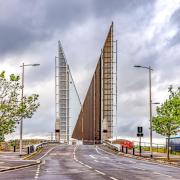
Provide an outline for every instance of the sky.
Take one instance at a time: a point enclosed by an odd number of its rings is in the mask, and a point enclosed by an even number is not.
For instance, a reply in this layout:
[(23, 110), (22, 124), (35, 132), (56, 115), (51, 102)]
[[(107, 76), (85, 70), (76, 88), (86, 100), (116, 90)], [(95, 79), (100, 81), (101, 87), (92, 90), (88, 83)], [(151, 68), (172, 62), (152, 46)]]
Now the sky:
[[(26, 67), (25, 72), (25, 94), (39, 93), (41, 106), (32, 119), (26, 119), (24, 122), (24, 137), (50, 137), (50, 132), (54, 131), (55, 116), (54, 61), (54, 57), (57, 56), (58, 45), (57, 44), (60, 39), (82, 102), (85, 96), (97, 63), (106, 36), (110, 25), (113, 20), (114, 24), (114, 35), (118, 42), (118, 136), (123, 137), (136, 137), (137, 126), (144, 126), (144, 140), (148, 140), (149, 134), (148, 84), (148, 72), (144, 69), (140, 69), (132, 68), (135, 64), (152, 67), (152, 96), (153, 102), (163, 102), (168, 96), (167, 90), (169, 85), (176, 87), (180, 86), (180, 0), (133, 0), (129, 1), (125, 0), (55, 0), (51, 1), (47, 0), (0, 0), (0, 71), (5, 70), (7, 75), (12, 73), (21, 74), (21, 70), (20, 65), (24, 62), (25, 64), (40, 63), (40, 67)], [(8, 136), (8, 138), (14, 138), (18, 136), (19, 131), (17, 126), (16, 132)], [(154, 139), (162, 137), (153, 132)], [(153, 106), (153, 115), (157, 107)]]

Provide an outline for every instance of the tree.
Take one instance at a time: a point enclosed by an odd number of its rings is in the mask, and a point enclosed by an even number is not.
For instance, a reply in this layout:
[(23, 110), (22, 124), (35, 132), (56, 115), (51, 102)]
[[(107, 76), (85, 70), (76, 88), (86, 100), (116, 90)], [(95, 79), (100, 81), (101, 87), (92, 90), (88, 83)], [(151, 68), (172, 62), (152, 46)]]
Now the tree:
[(4, 71), (0, 73), (0, 141), (4, 141), (4, 135), (11, 133), (15, 130), (16, 126), (17, 123), (23, 118), (31, 118), (35, 111), (36, 111), (40, 104), (39, 105), (38, 99), (39, 95), (35, 94), (33, 94), (30, 96), (24, 96), (22, 101), (21, 97), (21, 93), (22, 87), (20, 84), (20, 77), (13, 74), (11, 74), (9, 79), (7, 79), (5, 75), (5, 71)]
[(157, 133), (161, 135), (166, 136), (168, 140), (167, 145), (168, 150), (167, 151), (167, 157), (169, 161), (169, 145), (170, 137), (173, 135), (177, 135), (177, 134), (180, 129), (180, 87), (175, 91), (171, 85), (168, 90), (169, 94), (170, 94), (168, 99), (162, 104), (161, 103), (160, 107), (157, 107), (157, 116), (155, 117), (153, 117), (152, 124), (153, 130)]

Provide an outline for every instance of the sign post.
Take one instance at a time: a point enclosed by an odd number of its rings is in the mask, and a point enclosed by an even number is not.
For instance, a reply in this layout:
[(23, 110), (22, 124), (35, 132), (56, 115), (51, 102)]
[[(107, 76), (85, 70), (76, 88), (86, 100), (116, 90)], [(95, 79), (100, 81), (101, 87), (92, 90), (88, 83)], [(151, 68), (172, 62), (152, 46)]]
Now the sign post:
[(141, 157), (142, 148), (141, 150), (141, 137), (143, 137), (143, 127), (137, 127), (137, 137), (139, 137), (139, 153)]

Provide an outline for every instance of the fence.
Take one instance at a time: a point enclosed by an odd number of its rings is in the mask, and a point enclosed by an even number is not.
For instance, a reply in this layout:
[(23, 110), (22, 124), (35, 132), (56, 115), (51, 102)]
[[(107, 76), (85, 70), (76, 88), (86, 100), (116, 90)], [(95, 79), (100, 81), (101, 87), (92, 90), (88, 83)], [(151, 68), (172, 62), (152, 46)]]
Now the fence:
[[(153, 152), (166, 153), (167, 152), (167, 148), (165, 144), (162, 144), (152, 143), (152, 150)], [(145, 142), (141, 142), (141, 147), (142, 151), (148, 151), (146, 152), (150, 151), (150, 143)], [(140, 146), (139, 141), (133, 141), (135, 149), (140, 149)]]
[[(118, 152), (122, 152), (128, 154), (136, 155), (140, 156), (149, 157), (150, 153), (150, 143), (142, 142), (141, 146), (139, 146), (139, 142), (135, 141), (134, 142), (134, 146), (131, 148), (129, 148), (119, 144), (113, 144), (110, 142), (106, 142), (108, 141), (104, 142), (105, 145), (109, 147), (109, 148)], [(154, 144), (153, 142), (153, 149), (152, 147), (153, 152), (161, 153), (165, 153), (167, 152), (167, 148), (166, 145), (162, 144)], [(170, 153), (175, 155), (179, 155), (179, 153), (175, 152), (171, 147), (171, 149)]]

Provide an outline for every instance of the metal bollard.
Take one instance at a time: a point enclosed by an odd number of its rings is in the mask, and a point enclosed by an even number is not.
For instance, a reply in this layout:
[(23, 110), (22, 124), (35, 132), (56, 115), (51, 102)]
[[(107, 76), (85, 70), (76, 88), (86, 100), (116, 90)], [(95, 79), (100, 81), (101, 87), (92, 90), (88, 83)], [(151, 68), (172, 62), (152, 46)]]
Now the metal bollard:
[(124, 147), (122, 145), (122, 152), (124, 152)]
[(30, 154), (30, 147), (28, 145), (27, 150), (27, 154)]
[(16, 152), (16, 146), (13, 146), (14, 152)]
[(128, 148), (126, 146), (126, 155), (128, 152)]
[(135, 148), (133, 148), (133, 155), (135, 155)]
[(30, 153), (34, 152), (33, 151), (33, 146), (30, 146)]

